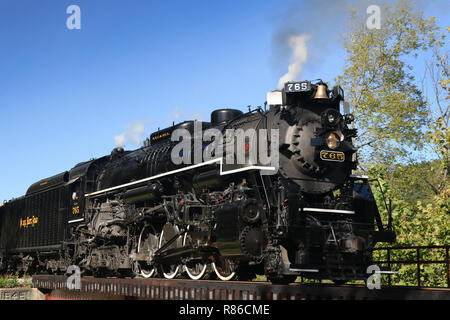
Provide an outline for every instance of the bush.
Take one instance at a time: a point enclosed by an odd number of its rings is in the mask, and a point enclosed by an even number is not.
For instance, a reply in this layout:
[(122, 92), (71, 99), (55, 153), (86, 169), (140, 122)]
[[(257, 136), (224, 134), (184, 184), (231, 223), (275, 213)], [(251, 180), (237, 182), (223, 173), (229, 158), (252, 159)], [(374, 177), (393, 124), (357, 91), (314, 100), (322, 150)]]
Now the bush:
[(19, 278), (17, 274), (15, 275), (9, 275), (1, 276), (0, 279), (0, 288), (10, 288), (27, 287), (32, 287), (31, 278), (27, 277), (21, 278)]

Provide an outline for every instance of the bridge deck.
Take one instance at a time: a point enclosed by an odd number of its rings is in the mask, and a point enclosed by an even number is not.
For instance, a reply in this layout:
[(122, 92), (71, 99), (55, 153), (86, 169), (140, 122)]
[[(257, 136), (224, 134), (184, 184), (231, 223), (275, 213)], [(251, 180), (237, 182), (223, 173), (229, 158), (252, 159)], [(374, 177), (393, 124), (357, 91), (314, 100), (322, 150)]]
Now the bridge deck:
[(134, 299), (193, 300), (313, 300), (317, 299), (340, 300), (450, 300), (450, 288), (428, 288), (393, 286), (370, 290), (362, 285), (303, 284), (297, 283), (286, 285), (278, 285), (267, 282), (210, 281), (206, 280), (196, 281), (181, 279), (168, 280), (164, 279), (146, 279), (136, 278), (132, 279), (81, 277), (81, 288), (77, 290), (69, 290), (67, 286), (67, 276), (37, 275), (32, 278), (33, 287), (46, 291), (48, 298), (65, 299), (113, 299), (117, 298)]

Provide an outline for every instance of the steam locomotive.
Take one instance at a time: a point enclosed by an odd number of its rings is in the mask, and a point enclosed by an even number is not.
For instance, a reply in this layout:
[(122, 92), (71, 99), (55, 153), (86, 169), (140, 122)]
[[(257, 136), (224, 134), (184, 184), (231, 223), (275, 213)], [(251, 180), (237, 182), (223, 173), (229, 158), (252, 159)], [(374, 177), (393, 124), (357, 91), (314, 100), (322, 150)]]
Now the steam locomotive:
[[(97, 276), (126, 276), (203, 279), (214, 277), (224, 280), (249, 280), (259, 273), (274, 282), (290, 283), (298, 276), (339, 281), (367, 278), (366, 269), (372, 262), (371, 250), (377, 242), (392, 242), (396, 238), (392, 228), (383, 226), (367, 177), (351, 174), (357, 164), (356, 149), (352, 143), (358, 132), (350, 125), (354, 119), (350, 113), (341, 114), (344, 103), (344, 92), (339, 85), (331, 89), (323, 82), (286, 82), (284, 89), (268, 92), (266, 105), (245, 113), (232, 109), (213, 110), (210, 122), (186, 121), (153, 133), (141, 148), (130, 152), (117, 147), (110, 155), (78, 164), (70, 170), (34, 183), (23, 196), (5, 203), (0, 209), (0, 268), (2, 272), (41, 273), (65, 273), (70, 265), (76, 265), (86, 274)], [(255, 134), (265, 141), (269, 158), (277, 160), (269, 163), (251, 155), (252, 151), (265, 149), (252, 138)], [(226, 156), (217, 150), (228, 150)], [(237, 131), (245, 133), (238, 138)], [(210, 132), (209, 140), (203, 135)]]

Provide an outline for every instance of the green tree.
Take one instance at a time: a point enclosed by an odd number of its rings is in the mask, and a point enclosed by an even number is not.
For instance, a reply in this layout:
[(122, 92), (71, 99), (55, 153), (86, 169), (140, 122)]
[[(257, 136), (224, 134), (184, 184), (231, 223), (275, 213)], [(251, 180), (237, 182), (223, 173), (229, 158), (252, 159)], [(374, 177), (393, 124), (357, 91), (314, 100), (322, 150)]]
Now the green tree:
[[(430, 202), (426, 204), (419, 200), (413, 204), (401, 199), (393, 198), (392, 207), (393, 226), (397, 236), (397, 245), (406, 246), (420, 246), (443, 245), (450, 243), (450, 188), (438, 195), (434, 196)], [(426, 286), (443, 287), (447, 286), (446, 277), (446, 265), (442, 263), (440, 264), (422, 264), (420, 276), (422, 286)], [(417, 285), (417, 266), (414, 264), (393, 264), (390, 269), (399, 273), (393, 277), (393, 284), (400, 285)], [(444, 249), (425, 249), (420, 252), (420, 257), (423, 260), (434, 261), (445, 261), (446, 253)], [(417, 258), (417, 250), (393, 250), (391, 253), (391, 261), (404, 261), (409, 260), (414, 262)], [(391, 189), (392, 185), (385, 183), (383, 172), (374, 172), (376, 167), (371, 167), (372, 174), (378, 176), (385, 191), (391, 194), (393, 190)], [(374, 258), (376, 261), (387, 260), (386, 251), (375, 252)], [(378, 204), (383, 203), (382, 195), (377, 187), (373, 185), (374, 194)], [(380, 205), (379, 209), (384, 221), (387, 221), (387, 212), (384, 206)], [(380, 244), (381, 247), (387, 247), (392, 246), (389, 244)]]
[(423, 50), (429, 48), (433, 41), (437, 29), (434, 18), (424, 19), (422, 12), (413, 12), (411, 2), (403, 1), (397, 1), (394, 7), (385, 3), (383, 7), (381, 29), (370, 29), (366, 27), (365, 21), (366, 17), (353, 12), (348, 32), (344, 36), (344, 47), (347, 54), (343, 75), (337, 79), (347, 92), (347, 100), (354, 106), (353, 113), (356, 118), (355, 124), (359, 131), (358, 146), (362, 163), (368, 165), (376, 163), (393, 164), (411, 148), (419, 149), (422, 145), (424, 140), (422, 128), (428, 121), (426, 104), (411, 71), (412, 67), (405, 63), (405, 59), (413, 57)]
[(439, 160), (440, 166), (435, 171), (440, 181), (434, 184), (434, 190), (437, 195), (449, 188), (450, 168), (450, 131), (449, 127), (450, 117), (450, 61), (447, 53), (450, 46), (450, 40), (447, 39), (450, 32), (450, 27), (447, 27), (446, 33), (442, 33), (434, 39), (432, 44), (433, 54), (432, 59), (428, 60), (426, 72), (422, 86), (424, 92), (428, 93), (427, 87), (431, 86), (431, 92), (425, 95), (426, 104), (428, 109), (429, 125), (426, 135), (427, 141)]
[[(349, 28), (344, 38), (344, 46), (347, 56), (343, 75), (337, 79), (347, 92), (347, 100), (354, 106), (355, 124), (359, 131), (358, 144), (361, 165), (369, 175), (378, 179), (388, 198), (392, 200), (392, 217), (398, 245), (413, 246), (442, 245), (450, 244), (450, 199), (449, 166), (450, 133), (448, 127), (450, 119), (450, 92), (449, 61), (446, 52), (449, 43), (447, 39), (450, 28), (447, 28), (447, 34), (441, 33), (434, 18), (425, 19), (421, 12), (414, 11), (411, 2), (398, 0), (394, 5), (383, 5), (381, 29), (368, 29), (365, 24), (366, 17), (352, 13)], [(430, 264), (421, 266), (421, 285), (436, 286), (446, 286), (445, 265)], [(392, 269), (399, 272), (393, 283), (407, 285), (416, 285), (417, 265), (391, 265)], [(414, 78), (414, 68), (406, 62), (431, 51), (431, 57), (427, 62), (427, 70), (420, 89), (420, 81)], [(378, 184), (373, 184), (372, 188), (383, 220), (387, 222), (387, 211)], [(391, 260), (415, 260), (418, 253), (414, 250), (400, 250), (391, 252)], [(429, 250), (420, 253), (422, 259), (435, 260), (445, 260), (445, 250)], [(420, 162), (408, 156), (420, 152), (426, 153), (425, 161)], [(383, 251), (375, 253), (375, 259), (387, 260)]]

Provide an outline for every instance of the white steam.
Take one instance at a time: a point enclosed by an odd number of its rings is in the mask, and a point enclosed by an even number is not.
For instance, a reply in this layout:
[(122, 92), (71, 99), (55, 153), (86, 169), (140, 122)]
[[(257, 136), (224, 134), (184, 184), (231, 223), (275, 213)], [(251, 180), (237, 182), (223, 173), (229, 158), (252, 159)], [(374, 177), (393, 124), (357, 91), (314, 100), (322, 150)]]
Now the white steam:
[(178, 123), (181, 118), (183, 114), (179, 106), (175, 106), (174, 110), (168, 116), (168, 123), (172, 124), (172, 122)]
[(145, 126), (143, 122), (137, 120), (127, 125), (125, 132), (121, 133), (121, 134), (114, 137), (114, 140), (117, 147), (121, 147), (123, 148), (127, 142), (132, 142), (136, 144), (141, 144), (142, 142), (145, 129)]
[(288, 38), (288, 42), (289, 46), (293, 51), (293, 55), (292, 62), (288, 68), (288, 72), (281, 77), (278, 82), (277, 88), (281, 90), (286, 82), (295, 80), (300, 74), (302, 70), (303, 66), (307, 59), (308, 54), (308, 50), (306, 44), (306, 42), (310, 39), (310, 35), (300, 34), (301, 35), (292, 36)]

